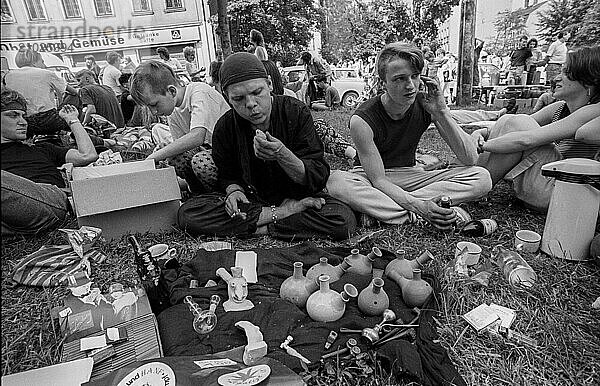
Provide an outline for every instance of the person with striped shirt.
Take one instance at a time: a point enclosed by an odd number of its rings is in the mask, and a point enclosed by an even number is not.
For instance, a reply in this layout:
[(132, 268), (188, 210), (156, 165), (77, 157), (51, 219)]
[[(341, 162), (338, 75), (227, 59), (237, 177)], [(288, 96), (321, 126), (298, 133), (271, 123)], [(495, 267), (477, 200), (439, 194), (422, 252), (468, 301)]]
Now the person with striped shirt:
[(483, 166), (489, 171), (494, 184), (503, 179), (512, 182), (516, 197), (533, 209), (543, 211), (547, 210), (555, 179), (541, 175), (541, 167), (545, 164), (562, 159), (577, 158), (599, 159), (600, 145), (600, 125), (596, 124), (600, 116), (600, 45), (590, 47), (582, 47), (567, 54), (567, 59), (561, 74), (556, 77), (555, 102), (530, 115), (506, 115), (500, 118), (492, 128), (477, 130), (472, 135), (477, 142), (480, 155), (478, 165)]

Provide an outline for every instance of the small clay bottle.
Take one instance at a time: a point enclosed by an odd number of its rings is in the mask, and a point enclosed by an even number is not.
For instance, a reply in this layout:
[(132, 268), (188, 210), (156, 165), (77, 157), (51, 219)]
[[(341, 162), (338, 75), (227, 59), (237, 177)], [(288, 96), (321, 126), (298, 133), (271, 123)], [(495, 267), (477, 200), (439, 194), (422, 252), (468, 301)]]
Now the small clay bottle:
[(307, 311), (309, 315), (313, 320), (323, 322), (331, 322), (340, 319), (344, 314), (346, 307), (346, 303), (352, 298), (358, 297), (358, 290), (351, 284), (345, 284), (343, 292), (339, 293), (329, 288), (329, 282), (330, 278), (326, 275), (319, 276), (320, 289), (312, 294), (308, 299), (306, 306)]
[(370, 285), (361, 291), (358, 297), (358, 308), (364, 313), (371, 316), (381, 315), (385, 309), (389, 308), (389, 298), (383, 288), (384, 280), (380, 278), (375, 278), (371, 281)]
[(282, 284), (280, 288), (280, 297), (289, 301), (300, 307), (304, 307), (309, 296), (318, 289), (317, 281), (306, 278), (303, 273), (303, 262), (295, 262), (294, 265), (293, 275), (287, 278)]
[(407, 279), (400, 275), (398, 284), (400, 285), (404, 302), (409, 307), (421, 307), (427, 300), (433, 291), (432, 287), (426, 281), (421, 278), (421, 269), (413, 269), (413, 276), (411, 279)]
[(391, 277), (395, 274), (399, 274), (408, 279), (413, 278), (413, 269), (421, 269), (429, 261), (434, 259), (433, 255), (427, 250), (423, 252), (420, 256), (413, 260), (407, 260), (405, 257), (406, 254), (404, 250), (399, 250), (395, 252), (397, 257), (388, 264), (385, 269), (385, 274), (387, 277)]
[[(320, 263), (314, 265), (306, 272), (306, 277), (312, 280), (317, 280), (319, 276), (324, 275), (329, 275), (331, 279), (332, 277), (336, 276), (338, 270), (335, 267), (328, 263), (328, 257), (320, 257)], [(334, 281), (336, 280), (331, 280)]]
[(360, 251), (357, 249), (352, 249), (350, 254), (347, 258), (350, 265), (348, 272), (356, 273), (362, 275), (372, 275), (372, 264), (375, 258), (382, 256), (381, 250), (377, 247), (373, 247), (371, 251), (367, 256), (360, 254)]

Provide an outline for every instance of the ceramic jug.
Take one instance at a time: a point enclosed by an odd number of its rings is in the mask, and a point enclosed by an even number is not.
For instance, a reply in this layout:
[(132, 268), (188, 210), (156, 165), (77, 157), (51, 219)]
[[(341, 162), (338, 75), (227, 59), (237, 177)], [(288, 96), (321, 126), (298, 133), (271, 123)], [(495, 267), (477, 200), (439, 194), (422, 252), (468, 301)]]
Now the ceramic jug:
[(306, 308), (309, 315), (313, 320), (321, 322), (330, 322), (335, 321), (341, 318), (345, 312), (346, 304), (351, 298), (357, 297), (358, 291), (354, 285), (350, 284), (345, 284), (344, 289), (341, 293), (335, 292), (329, 288), (329, 283), (330, 279), (328, 275), (323, 275), (318, 278), (320, 285), (319, 290), (310, 295), (306, 304)]
[(381, 315), (385, 309), (389, 308), (389, 298), (383, 288), (384, 280), (377, 277), (372, 280), (369, 286), (361, 291), (358, 297), (358, 308), (364, 313), (372, 316)]
[(280, 288), (280, 297), (290, 301), (299, 307), (304, 307), (309, 296), (319, 288), (316, 280), (312, 280), (304, 276), (303, 271), (303, 262), (295, 262), (294, 265), (293, 275), (287, 278), (282, 284)]
[(343, 258), (345, 259), (339, 264), (335, 266), (334, 265), (334, 270), (331, 271), (330, 279), (330, 283), (332, 283), (338, 280), (347, 272), (350, 267), (350, 263), (349, 263), (347, 258)]
[(338, 271), (335, 267), (328, 263), (328, 257), (320, 257), (320, 263), (314, 265), (307, 271), (306, 276), (308, 278), (315, 281), (322, 275), (326, 275), (330, 276), (331, 282), (336, 281), (332, 279), (337, 275)]
[(373, 247), (371, 251), (367, 256), (360, 254), (359, 249), (352, 249), (350, 254), (347, 258), (350, 268), (348, 268), (348, 272), (351, 272), (363, 275), (372, 275), (372, 263), (376, 257), (381, 257), (382, 254), (379, 248)]
[(388, 278), (392, 272), (399, 274), (408, 279), (413, 278), (413, 269), (421, 269), (428, 262), (434, 259), (433, 255), (426, 249), (420, 256), (413, 260), (409, 260), (405, 258), (406, 254), (404, 250), (399, 250), (395, 252), (397, 257), (388, 264), (385, 269), (385, 274)]
[(388, 277), (392, 278), (401, 288), (404, 302), (408, 307), (421, 307), (426, 301), (433, 291), (432, 287), (426, 281), (421, 278), (421, 269), (414, 269), (412, 278), (408, 279), (394, 271)]

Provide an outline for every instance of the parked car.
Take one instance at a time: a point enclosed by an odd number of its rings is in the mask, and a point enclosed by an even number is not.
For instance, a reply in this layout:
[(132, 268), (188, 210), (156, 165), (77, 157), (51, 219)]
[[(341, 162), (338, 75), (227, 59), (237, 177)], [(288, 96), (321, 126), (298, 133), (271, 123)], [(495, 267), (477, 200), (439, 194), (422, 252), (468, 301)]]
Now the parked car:
[[(57, 75), (64, 79), (70, 86), (77, 86), (78, 83), (70, 68), (57, 56), (53, 54), (42, 52), (41, 54), (47, 69), (55, 71)], [(0, 54), (0, 66), (2, 74), (2, 80), (5, 74), (10, 71), (18, 68), (15, 62), (16, 51), (2, 51)]]
[[(353, 68), (348, 68), (332, 67), (333, 79), (331, 85), (337, 89), (340, 95), (342, 105), (346, 107), (355, 107), (359, 98), (365, 87), (365, 82), (358, 74), (357, 70)], [(283, 68), (283, 74), (288, 77), (288, 82), (296, 82), (305, 75), (305, 70), (303, 66), (292, 66)]]

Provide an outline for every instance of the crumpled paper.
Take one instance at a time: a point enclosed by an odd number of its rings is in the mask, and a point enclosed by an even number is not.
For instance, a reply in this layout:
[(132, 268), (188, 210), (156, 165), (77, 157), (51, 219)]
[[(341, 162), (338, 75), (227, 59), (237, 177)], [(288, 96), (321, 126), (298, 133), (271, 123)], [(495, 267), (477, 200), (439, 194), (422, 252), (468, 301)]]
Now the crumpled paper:
[(102, 166), (114, 164), (119, 164), (124, 162), (120, 153), (121, 152), (114, 152), (110, 149), (100, 153), (97, 160), (90, 166)]
[(478, 264), (472, 267), (469, 267), (466, 262), (468, 250), (465, 247), (459, 254), (446, 265), (445, 272), (447, 276), (454, 277), (466, 283), (476, 284), (487, 287), (489, 283), (489, 277), (491, 276), (493, 267), (488, 261)]
[[(77, 255), (82, 259), (81, 264), (89, 276), (91, 273), (91, 267), (88, 259), (85, 254), (101, 236), (102, 232), (100, 228), (88, 226), (82, 226), (79, 230), (69, 229), (59, 229), (59, 231), (65, 233), (70, 244)], [(98, 264), (102, 263), (106, 258), (106, 256), (102, 254), (103, 258), (102, 261), (94, 261)]]

